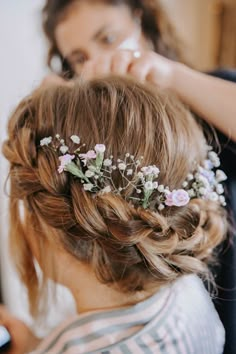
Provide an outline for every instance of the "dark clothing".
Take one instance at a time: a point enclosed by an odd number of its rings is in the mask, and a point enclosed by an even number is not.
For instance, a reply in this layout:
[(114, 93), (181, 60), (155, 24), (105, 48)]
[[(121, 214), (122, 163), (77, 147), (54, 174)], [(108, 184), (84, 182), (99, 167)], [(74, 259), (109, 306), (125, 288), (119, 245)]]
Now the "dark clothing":
[[(221, 267), (219, 268), (218, 275), (216, 280), (219, 287), (218, 299), (215, 300), (215, 305), (225, 328), (226, 332), (226, 342), (224, 354), (236, 354), (236, 239), (235, 241), (236, 234), (235, 230), (225, 244), (220, 256)], [(235, 223), (236, 219), (236, 144), (220, 133), (218, 135), (220, 143), (221, 143), (222, 151), (220, 155), (221, 161), (221, 167), (227, 175), (228, 179), (226, 183), (228, 198), (227, 202), (230, 215), (232, 218), (232, 222)], [(222, 69), (209, 74), (226, 80), (236, 82), (236, 70), (226, 70)], [(236, 120), (236, 116), (232, 118)]]

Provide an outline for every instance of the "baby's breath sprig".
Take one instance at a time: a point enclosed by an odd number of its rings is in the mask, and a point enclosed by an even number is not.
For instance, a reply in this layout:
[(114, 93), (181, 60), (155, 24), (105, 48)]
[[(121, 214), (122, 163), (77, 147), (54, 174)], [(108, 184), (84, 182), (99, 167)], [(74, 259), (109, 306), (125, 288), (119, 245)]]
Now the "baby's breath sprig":
[[(203, 161), (203, 164), (197, 166), (195, 171), (188, 174), (180, 189), (170, 191), (170, 187), (159, 184), (158, 180), (160, 172), (159, 168), (155, 165), (145, 166), (140, 167), (143, 163), (143, 157), (137, 159), (129, 153), (126, 153), (123, 159), (114, 159), (113, 155), (105, 157), (106, 149), (105, 144), (96, 144), (94, 149), (89, 150), (85, 153), (81, 153), (81, 148), (85, 146), (77, 135), (71, 135), (70, 140), (78, 147), (70, 154), (69, 149), (64, 140), (58, 133), (53, 140), (51, 136), (40, 139), (40, 146), (52, 148), (60, 153), (59, 159), (60, 163), (58, 170), (59, 173), (68, 172), (79, 179), (85, 191), (102, 194), (111, 192), (121, 196), (145, 208), (157, 209), (161, 211), (166, 207), (179, 207), (187, 205), (191, 199), (196, 198), (218, 201), (221, 205), (225, 205), (224, 190), (222, 183), (227, 177), (222, 170), (213, 171), (221, 164), (218, 156), (209, 146), (207, 159)], [(118, 173), (121, 177), (122, 185), (117, 186), (115, 182), (114, 173)], [(125, 193), (130, 188), (131, 193)]]

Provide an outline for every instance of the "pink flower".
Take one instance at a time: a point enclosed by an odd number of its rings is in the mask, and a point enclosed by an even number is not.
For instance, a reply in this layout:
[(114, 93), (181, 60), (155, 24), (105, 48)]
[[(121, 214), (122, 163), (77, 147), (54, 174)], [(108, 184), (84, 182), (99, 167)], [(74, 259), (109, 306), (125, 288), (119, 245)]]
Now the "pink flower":
[(178, 207), (182, 206), (187, 205), (190, 199), (189, 195), (185, 190), (181, 189), (178, 190), (175, 190), (167, 194), (166, 193), (166, 197), (165, 204), (168, 206), (178, 206)]
[(106, 149), (105, 145), (103, 144), (96, 144), (95, 148), (94, 148), (97, 153), (104, 153)]
[(60, 163), (61, 163), (59, 167), (58, 168), (58, 172), (61, 173), (64, 171), (67, 164), (71, 163), (71, 162), (75, 157), (75, 155), (66, 154), (64, 155), (59, 157)]
[(87, 162), (87, 160), (92, 159), (96, 159), (96, 155), (97, 156), (94, 150), (89, 150), (87, 153), (83, 154), (79, 154), (79, 156), (82, 160), (85, 166), (86, 166)]

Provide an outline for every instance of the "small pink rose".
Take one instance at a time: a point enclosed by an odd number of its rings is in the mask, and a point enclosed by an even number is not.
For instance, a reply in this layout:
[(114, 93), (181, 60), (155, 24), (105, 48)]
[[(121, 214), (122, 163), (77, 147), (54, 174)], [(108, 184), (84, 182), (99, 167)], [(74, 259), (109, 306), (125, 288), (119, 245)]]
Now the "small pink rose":
[(86, 166), (87, 162), (87, 160), (92, 159), (96, 159), (96, 155), (97, 156), (94, 150), (89, 150), (87, 153), (83, 154), (79, 154), (79, 156), (82, 160), (85, 166)]
[(166, 194), (166, 198), (165, 203), (167, 206), (173, 206), (173, 197), (172, 199), (173, 195), (173, 192), (168, 192), (170, 193)]
[(180, 190), (175, 190), (167, 194), (166, 197), (165, 204), (168, 206), (177, 206), (179, 207), (184, 206), (189, 203), (190, 198), (188, 193), (184, 190), (182, 189), (178, 189)]
[(75, 157), (75, 155), (66, 154), (64, 155), (59, 157), (60, 163), (61, 163), (59, 167), (58, 168), (58, 172), (61, 173), (64, 171), (67, 164), (71, 163), (71, 162)]
[(103, 144), (96, 144), (95, 148), (94, 148), (97, 153), (104, 153), (106, 149), (105, 145)]
[(96, 154), (94, 150), (91, 150), (87, 152), (87, 159), (95, 159), (96, 158)]

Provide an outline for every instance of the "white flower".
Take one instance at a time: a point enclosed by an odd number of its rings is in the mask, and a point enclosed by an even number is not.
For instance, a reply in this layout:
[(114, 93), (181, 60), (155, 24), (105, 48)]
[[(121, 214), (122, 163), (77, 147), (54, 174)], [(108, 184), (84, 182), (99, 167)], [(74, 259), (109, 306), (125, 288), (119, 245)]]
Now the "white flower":
[(125, 156), (128, 157), (131, 155), (128, 153), (126, 153)]
[(88, 170), (85, 172), (85, 176), (89, 178), (93, 177), (94, 176), (94, 172), (90, 170)]
[(104, 193), (110, 193), (111, 191), (111, 187), (109, 186), (105, 186), (107, 187), (103, 188), (101, 192)]
[(193, 174), (189, 173), (187, 176), (187, 180), (189, 181), (193, 180), (194, 177)]
[(224, 189), (222, 185), (223, 184), (217, 184), (216, 188), (216, 192), (219, 194), (223, 194), (224, 193)]
[(160, 170), (154, 165), (152, 166), (146, 166), (141, 168), (141, 170), (144, 174), (146, 176), (150, 175), (154, 175), (157, 176), (159, 174)]
[(216, 173), (216, 181), (219, 182), (225, 181), (227, 179), (227, 175), (221, 170), (217, 170)]
[(216, 152), (212, 151), (211, 150), (208, 154), (209, 159), (212, 161), (216, 160), (217, 158), (218, 160), (218, 154), (217, 156)]
[(220, 165), (220, 160), (218, 156), (214, 151), (210, 151), (208, 154), (209, 158), (212, 163), (214, 167), (219, 167)]
[(160, 185), (158, 186), (158, 190), (160, 193), (164, 192), (165, 188), (164, 185)]
[(219, 196), (219, 200), (222, 206), (226, 206), (226, 204), (225, 197), (223, 196)]
[(64, 142), (64, 139), (61, 139), (60, 142), (62, 144), (64, 144), (65, 140)]
[(40, 146), (48, 146), (52, 141), (52, 137), (50, 136), (48, 137), (46, 137), (40, 140)]
[(144, 175), (143, 174), (142, 172), (138, 172), (137, 176), (141, 179), (142, 179)]
[(206, 195), (207, 191), (207, 189), (203, 187), (200, 187), (198, 191), (201, 196), (202, 194), (202, 196)]
[(117, 168), (114, 164), (112, 167), (113, 170), (116, 170)]
[(144, 185), (144, 189), (147, 190), (153, 190), (153, 183), (150, 181), (146, 182)]
[(217, 193), (215, 192), (211, 192), (210, 194), (209, 192), (208, 198), (209, 200), (214, 201), (218, 201), (219, 198)]
[(137, 189), (137, 193), (140, 194), (141, 194), (142, 191), (139, 189)]
[(133, 173), (133, 169), (128, 169), (127, 171), (127, 175), (132, 175)]
[(66, 145), (62, 145), (59, 149), (62, 154), (66, 154), (67, 153), (69, 149)]
[(208, 152), (213, 150), (213, 147), (211, 145), (207, 145), (206, 147), (208, 151)]
[(160, 204), (158, 207), (158, 210), (161, 211), (165, 208), (164, 204)]
[(60, 139), (60, 135), (58, 134), (55, 135), (56, 139)]
[(213, 162), (212, 162), (215, 168), (216, 167), (220, 167), (220, 160), (218, 157), (218, 159)]
[(195, 191), (192, 189), (191, 189), (187, 191), (190, 198), (195, 197)]
[(80, 144), (80, 140), (79, 136), (75, 135), (73, 135), (69, 138), (76, 144)]
[(200, 166), (199, 167), (199, 173), (196, 173), (195, 177), (197, 178), (196, 176), (198, 175), (198, 179), (201, 180), (202, 176), (207, 179), (208, 182), (210, 183), (214, 183), (215, 181), (215, 175), (213, 171), (205, 169)]
[(155, 165), (151, 167), (153, 167), (153, 174), (156, 176), (158, 176), (160, 172), (159, 167), (158, 169)]
[(204, 169), (210, 170), (214, 167), (211, 161), (212, 160), (207, 159), (203, 161), (203, 165)]
[(89, 183), (87, 183), (83, 185), (85, 191), (91, 191), (93, 187), (93, 184)]
[(103, 144), (96, 144), (94, 150), (98, 153), (104, 153), (106, 149), (105, 145)]
[(156, 182), (153, 182), (153, 189), (157, 189), (158, 187), (158, 182), (154, 181)]
[(209, 186), (209, 182), (207, 178), (205, 176), (201, 175), (200, 174), (197, 178), (196, 176), (197, 181), (201, 182), (205, 187), (208, 187)]
[(187, 187), (188, 186), (188, 182), (186, 181), (185, 180), (182, 184), (183, 188)]
[(105, 159), (103, 163), (104, 166), (106, 167), (110, 167), (112, 164), (112, 160), (110, 159)]
[(118, 166), (119, 170), (125, 170), (126, 168), (126, 164), (124, 163), (119, 163)]

